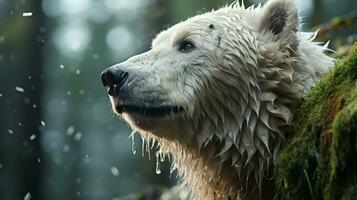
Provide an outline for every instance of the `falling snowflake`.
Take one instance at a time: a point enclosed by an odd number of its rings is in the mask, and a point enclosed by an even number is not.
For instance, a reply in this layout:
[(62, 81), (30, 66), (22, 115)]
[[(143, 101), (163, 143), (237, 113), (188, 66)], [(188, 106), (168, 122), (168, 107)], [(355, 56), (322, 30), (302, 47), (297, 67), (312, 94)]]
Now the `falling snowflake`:
[(15, 86), (15, 90), (22, 93), (24, 92), (24, 89), (22, 88), (17, 86), (16, 88)]
[(64, 65), (61, 64), (59, 67), (61, 68), (59, 69), (64, 69)]
[(34, 134), (32, 135), (31, 135), (29, 139), (32, 141), (36, 139), (36, 135)]
[(41, 121), (41, 125), (44, 126), (46, 125), (44, 121)]
[(70, 150), (70, 146), (67, 144), (63, 146), (63, 152), (69, 152)]
[(27, 97), (25, 97), (24, 100), (24, 104), (29, 104), (30, 103), (30, 99)]
[(31, 12), (25, 12), (21, 14), (23, 15), (21, 16), (26, 17), (30, 17), (34, 14)]
[(8, 131), (10, 134), (14, 134), (14, 132), (10, 129), (8, 129)]
[(90, 161), (90, 158), (88, 154), (84, 154), (83, 157), (83, 162), (86, 164), (90, 163), (91, 159)]
[(31, 198), (31, 194), (29, 192), (24, 196), (24, 200), (30, 200)]
[(82, 133), (81, 132), (77, 132), (74, 136), (74, 140), (77, 141), (79, 141), (82, 137)]
[(119, 171), (117, 167), (114, 166), (111, 168), (111, 172), (113, 176), (119, 176)]
[(73, 135), (74, 131), (75, 133), (75, 128), (72, 126), (70, 126), (67, 130), (67, 135), (70, 135), (68, 136)]
[(77, 76), (78, 75), (81, 73), (79, 69), (77, 69), (76, 72)]

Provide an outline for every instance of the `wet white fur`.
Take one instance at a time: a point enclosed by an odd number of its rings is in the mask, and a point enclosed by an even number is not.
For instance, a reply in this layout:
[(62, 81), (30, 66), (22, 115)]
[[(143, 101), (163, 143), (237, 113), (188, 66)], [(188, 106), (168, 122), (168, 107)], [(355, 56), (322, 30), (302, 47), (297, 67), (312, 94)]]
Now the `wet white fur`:
[[(247, 8), (237, 3), (189, 19), (161, 32), (153, 42), (152, 49), (145, 53), (131, 58), (121, 65), (135, 72), (153, 87), (169, 95), (167, 104), (183, 106), (186, 112), (160, 120), (152, 120), (137, 118), (124, 114), (124, 118), (131, 124), (134, 129), (138, 129), (147, 142), (155, 140), (159, 144), (158, 155), (170, 154), (173, 159), (173, 167), (177, 168), (183, 181), (192, 192), (192, 199), (254, 199), (260, 196), (264, 198), (264, 194), (260, 194), (262, 184), (273, 176), (274, 163), (284, 138), (284, 132), (291, 123), (293, 116), (293, 109), (300, 97), (304, 96), (333, 64), (333, 60), (323, 53), (328, 48), (312, 41), (316, 37), (314, 33), (299, 32), (299, 15), (292, 0), (270, 0), (265, 5)], [(277, 5), (281, 6), (287, 13), (285, 26), (281, 33), (273, 34), (263, 22), (271, 10)], [(196, 47), (190, 54), (177, 51), (177, 44), (184, 38), (192, 40)], [(147, 123), (145, 127), (139, 126)], [(208, 28), (212, 24), (214, 28)]]

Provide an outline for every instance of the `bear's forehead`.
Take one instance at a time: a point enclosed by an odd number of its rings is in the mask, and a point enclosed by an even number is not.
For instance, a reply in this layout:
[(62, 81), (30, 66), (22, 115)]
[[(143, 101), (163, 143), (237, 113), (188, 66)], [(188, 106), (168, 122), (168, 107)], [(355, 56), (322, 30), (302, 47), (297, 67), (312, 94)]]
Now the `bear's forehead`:
[(213, 13), (207, 13), (200, 15), (190, 18), (185, 21), (183, 21), (159, 33), (153, 41), (152, 44), (153, 47), (163, 43), (170, 42), (174, 36), (175, 37), (178, 34), (184, 35), (184, 32), (190, 32), (203, 30), (207, 28), (213, 21), (214, 15)]
[(248, 27), (246, 23), (248, 23), (250, 27), (254, 27), (257, 23), (256, 17), (259, 17), (256, 12), (259, 12), (259, 8), (257, 9), (252, 9), (248, 11), (244, 9), (238, 8), (225, 7), (218, 10), (209, 12), (199, 15), (192, 17), (173, 26), (159, 33), (153, 41), (151, 46), (154, 47), (164, 43), (170, 43), (175, 35), (179, 32), (183, 35), (185, 34), (181, 32), (197, 32), (206, 30), (212, 23), (216, 28), (227, 29), (232, 29), (231, 25), (237, 28), (238, 27)]

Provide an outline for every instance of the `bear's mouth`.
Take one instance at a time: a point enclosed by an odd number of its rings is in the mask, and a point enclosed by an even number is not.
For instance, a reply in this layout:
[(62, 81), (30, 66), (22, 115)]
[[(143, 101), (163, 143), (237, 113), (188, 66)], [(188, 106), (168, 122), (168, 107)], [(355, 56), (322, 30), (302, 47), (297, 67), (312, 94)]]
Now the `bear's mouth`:
[(115, 110), (120, 114), (125, 113), (130, 114), (139, 115), (151, 118), (159, 118), (169, 116), (173, 116), (183, 111), (184, 110), (182, 107), (178, 106), (142, 106), (126, 104), (124, 105), (116, 104), (115, 106)]

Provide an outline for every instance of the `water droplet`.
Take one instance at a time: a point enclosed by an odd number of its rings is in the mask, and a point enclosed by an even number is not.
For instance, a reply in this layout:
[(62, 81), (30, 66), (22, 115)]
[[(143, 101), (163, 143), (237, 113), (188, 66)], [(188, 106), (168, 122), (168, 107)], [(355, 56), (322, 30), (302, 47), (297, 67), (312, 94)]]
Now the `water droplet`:
[(156, 169), (155, 170), (156, 174), (161, 174), (160, 163), (160, 152), (157, 152), (155, 153), (156, 157)]
[(133, 130), (129, 137), (131, 137), (132, 145), (132, 149), (131, 149), (133, 154), (135, 155), (136, 153), (135, 140), (135, 136), (136, 130)]
[(41, 125), (44, 126), (46, 125), (44, 121), (41, 121)]
[(77, 69), (76, 72), (77, 76), (78, 75), (81, 73), (79, 69)]
[(61, 64), (59, 67), (61, 68), (59, 69), (64, 69), (64, 65)]
[(144, 157), (145, 151), (145, 140), (143, 136), (141, 136), (142, 141), (142, 145), (141, 150), (142, 157)]
[(14, 132), (10, 129), (8, 129), (8, 131), (10, 134), (14, 134)]
[(174, 171), (178, 168), (176, 163), (173, 163), (170, 168), (170, 179)]
[(119, 176), (119, 171), (117, 167), (114, 166), (111, 168), (111, 172), (113, 176)]

